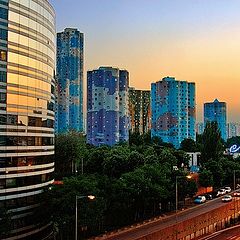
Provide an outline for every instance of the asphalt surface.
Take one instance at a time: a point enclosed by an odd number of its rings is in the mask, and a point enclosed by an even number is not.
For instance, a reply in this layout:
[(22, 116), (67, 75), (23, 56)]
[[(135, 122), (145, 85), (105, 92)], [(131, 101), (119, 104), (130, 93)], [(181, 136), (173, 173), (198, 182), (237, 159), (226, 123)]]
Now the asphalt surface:
[(203, 239), (204, 240), (240, 240), (240, 226), (238, 226), (238, 227), (218, 232), (210, 236)]
[[(164, 217), (153, 222), (150, 222), (142, 225), (138, 227), (134, 227), (126, 230), (115, 235), (111, 234), (107, 239), (112, 240), (136, 240), (141, 237), (143, 237), (152, 233), (157, 232), (165, 228), (176, 224), (176, 214), (167, 217)], [(207, 201), (206, 203), (198, 205), (192, 208), (183, 211), (179, 211), (177, 215), (177, 219), (178, 223), (208, 212), (230, 203), (224, 203), (221, 201), (221, 197), (215, 199)], [(234, 239), (228, 239), (231, 240), (236, 240)]]

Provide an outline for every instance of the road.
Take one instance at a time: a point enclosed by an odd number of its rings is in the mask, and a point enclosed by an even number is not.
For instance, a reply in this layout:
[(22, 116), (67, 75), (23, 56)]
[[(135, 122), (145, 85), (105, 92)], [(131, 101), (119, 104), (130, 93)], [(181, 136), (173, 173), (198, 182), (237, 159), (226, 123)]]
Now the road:
[(240, 226), (233, 228), (222, 231), (216, 233), (211, 236), (201, 239), (204, 240), (240, 240)]
[[(148, 235), (152, 233), (157, 232), (163, 229), (172, 225), (176, 224), (176, 217), (175, 215), (171, 215), (171, 216), (156, 220), (156, 221), (148, 223), (138, 227), (134, 227), (131, 229), (126, 229), (128, 230), (122, 232), (115, 235), (112, 235), (107, 238), (109, 240), (136, 240), (140, 238)], [(203, 204), (195, 206), (195, 207), (189, 209), (178, 213), (178, 222), (181, 222), (197, 216), (208, 212), (223, 206), (223, 204), (230, 204), (228, 203), (222, 203), (221, 198), (216, 198), (218, 199), (211, 200)]]

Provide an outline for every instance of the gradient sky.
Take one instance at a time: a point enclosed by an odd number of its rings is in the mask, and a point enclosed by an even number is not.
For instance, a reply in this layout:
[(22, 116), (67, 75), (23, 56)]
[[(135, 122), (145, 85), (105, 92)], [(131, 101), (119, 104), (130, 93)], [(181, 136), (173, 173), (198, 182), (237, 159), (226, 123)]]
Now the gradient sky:
[(178, 79), (196, 82), (198, 120), (202, 120), (203, 102), (212, 101), (217, 98), (221, 101), (226, 101), (228, 105), (228, 121), (240, 121), (240, 4), (240, 0), (50, 0), (55, 8), (57, 19), (57, 31), (61, 31), (67, 27), (75, 27), (85, 34), (85, 79), (86, 71), (102, 66), (108, 65), (126, 69), (130, 72), (130, 85), (140, 89), (150, 89), (150, 83), (155, 82), (166, 76), (173, 76)]

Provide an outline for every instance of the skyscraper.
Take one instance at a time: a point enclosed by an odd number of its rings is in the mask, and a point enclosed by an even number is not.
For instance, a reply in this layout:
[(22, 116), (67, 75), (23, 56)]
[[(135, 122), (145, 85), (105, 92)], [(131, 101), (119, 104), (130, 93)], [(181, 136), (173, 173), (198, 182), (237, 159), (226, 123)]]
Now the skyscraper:
[(97, 146), (106, 144), (111, 146), (119, 142), (128, 141), (129, 135), (129, 118), (128, 99), (129, 77), (128, 71), (110, 67), (100, 67), (100, 68), (92, 71), (88, 71), (87, 76), (87, 139), (88, 143)]
[(195, 112), (195, 83), (184, 81), (175, 80), (175, 78), (169, 77), (165, 77), (160, 81), (151, 84), (151, 100), (152, 122), (152, 128), (151, 133), (152, 137), (160, 137), (164, 142), (171, 143), (177, 148), (180, 147), (181, 142), (186, 138), (195, 139), (195, 119), (196, 121)]
[(56, 73), (57, 91), (56, 123), (56, 131), (60, 133), (65, 132), (69, 130), (73, 130), (83, 132), (83, 65), (83, 61), (84, 57), (83, 53), (84, 49), (84, 36), (81, 32), (76, 29), (72, 28), (66, 28), (64, 31), (57, 34), (57, 69)]
[(53, 111), (55, 99), (54, 92), (55, 84), (54, 79), (55, 57), (55, 15), (54, 10), (47, 0), (35, 1), (37, 0), (0, 0), (0, 90), (0, 126), (1, 130), (0, 143), (0, 213), (3, 209), (11, 213), (11, 227), (7, 236), (1, 235), (0, 239), (38, 239), (40, 234), (48, 235), (50, 230), (47, 223), (36, 222), (36, 217), (33, 213), (39, 206), (39, 198), (44, 188), (53, 183), (54, 159), (54, 111)]
[(208, 121), (212, 122), (214, 121), (218, 123), (218, 126), (221, 132), (222, 139), (223, 138), (226, 142), (227, 138), (227, 118), (226, 107), (226, 103), (224, 102), (219, 102), (218, 99), (215, 99), (214, 102), (205, 103), (204, 106), (204, 125), (205, 123), (205, 126)]
[(141, 134), (147, 133), (150, 130), (151, 126), (151, 121), (150, 100), (150, 91), (144, 90), (137, 90), (133, 88), (129, 88), (129, 102), (130, 122), (130, 130), (133, 132), (137, 132)]

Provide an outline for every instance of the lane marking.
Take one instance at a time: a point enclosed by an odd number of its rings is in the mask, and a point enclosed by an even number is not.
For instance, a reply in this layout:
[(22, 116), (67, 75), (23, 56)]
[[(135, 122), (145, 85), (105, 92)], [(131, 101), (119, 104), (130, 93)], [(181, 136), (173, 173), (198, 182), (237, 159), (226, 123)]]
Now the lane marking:
[(233, 236), (226, 239), (232, 240), (237, 238), (237, 235)]
[(222, 233), (214, 233), (216, 234), (211, 234), (213, 235), (207, 238), (204, 238), (204, 240), (208, 240), (213, 238), (221, 234)]

